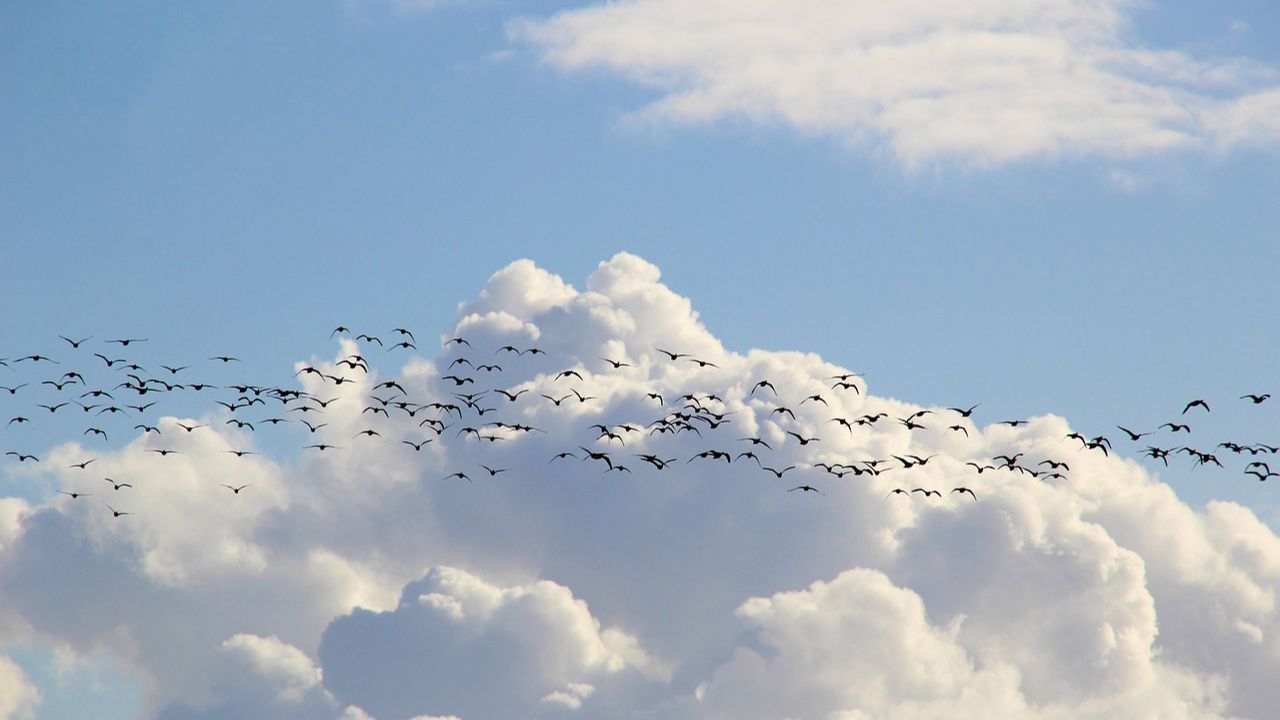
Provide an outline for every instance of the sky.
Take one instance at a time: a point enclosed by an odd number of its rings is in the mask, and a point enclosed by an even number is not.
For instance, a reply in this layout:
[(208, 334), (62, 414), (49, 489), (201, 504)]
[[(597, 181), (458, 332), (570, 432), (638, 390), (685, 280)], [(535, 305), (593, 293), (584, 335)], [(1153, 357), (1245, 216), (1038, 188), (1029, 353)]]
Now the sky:
[[(3, 430), (0, 445), (41, 455), (41, 464), (0, 462), (0, 718), (185, 718), (638, 717), (927, 717), (985, 707), (997, 717), (1258, 717), (1274, 703), (1280, 510), (1272, 488), (1239, 472), (1248, 455), (1221, 469), (1151, 463), (1118, 431), (1190, 418), (1198, 440), (1279, 443), (1277, 406), (1237, 398), (1276, 390), (1280, 163), (1280, 13), (1271, 2), (897, 2), (580, 2), (335, 0), (268, 3), (6, 4), (0, 22), (0, 359), (43, 353), (99, 379), (105, 370), (57, 337), (92, 337), (83, 350), (112, 352), (106, 338), (149, 337), (127, 353), (148, 367), (188, 365), (213, 385), (249, 380), (339, 396), (296, 370), (356, 351), (329, 334), (337, 324), (389, 338), (393, 326), (415, 332), (417, 352), (361, 347), (379, 380), (401, 378), (417, 398), (449, 398), (447, 337), (547, 344), (553, 355), (504, 370), (540, 395), (557, 371), (581, 365), (599, 402), (582, 412), (528, 405), (529, 423), (550, 432), (496, 452), (514, 471), (458, 488), (439, 480), (480, 451), (459, 441), (424, 453), (368, 444), (333, 457), (302, 451), (298, 431), (234, 433), (211, 394), (166, 396), (154, 421), (210, 424), (186, 439), (218, 460), (179, 459), (177, 479), (145, 453), (160, 441), (117, 421), (101, 444), (64, 412)], [(587, 424), (655, 419), (640, 400), (648, 388), (743, 395), (760, 376), (787, 376), (787, 397), (846, 370), (865, 378), (830, 414), (979, 406), (970, 426), (983, 452), (1072, 458), (1071, 482), (965, 476), (981, 500), (885, 505), (893, 475), (854, 483), (800, 471), (829, 496), (787, 492), (735, 464), (720, 477), (683, 460), (706, 447), (685, 434), (669, 446), (684, 468), (601, 479), (588, 463), (561, 470), (545, 458), (590, 441)], [(947, 464), (903, 471), (947, 491), (973, 454), (945, 434), (851, 433), (821, 426), (823, 452), (939, 452)], [(85, 457), (138, 482), (133, 520), (57, 494), (84, 481), (61, 466)], [(26, 362), (0, 371), (0, 385), (34, 384), (0, 402), (8, 417), (56, 395)], [(774, 423), (767, 408), (729, 397), (739, 422), (779, 436), (828, 424), (808, 402), (797, 426)], [(1116, 457), (1076, 456), (1068, 431), (1112, 437)], [(717, 373), (663, 360), (652, 347), (673, 344), (723, 365)], [(449, 676), (442, 655), (464, 670), (497, 667), (488, 680)], [(225, 473), (253, 476), (243, 498), (219, 487)], [(598, 357), (623, 354), (639, 367), (610, 374)], [(261, 454), (235, 466), (222, 450), (247, 444)], [(365, 419), (336, 413), (334, 425), (352, 435)], [(230, 368), (206, 359), (223, 353), (244, 359)], [(815, 461), (788, 444), (787, 462)], [(1214, 408), (1180, 413), (1196, 397)]]

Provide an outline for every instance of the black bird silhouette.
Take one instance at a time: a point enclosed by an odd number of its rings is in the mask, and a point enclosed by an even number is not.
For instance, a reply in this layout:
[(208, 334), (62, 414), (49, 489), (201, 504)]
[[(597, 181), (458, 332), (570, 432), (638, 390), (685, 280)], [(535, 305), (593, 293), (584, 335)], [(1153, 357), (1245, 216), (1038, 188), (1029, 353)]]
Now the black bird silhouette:
[(473, 481), (463, 472), (459, 471), (451, 474), (442, 479), (447, 480), (455, 477), (467, 480), (470, 484)]
[(1151, 432), (1139, 433), (1133, 431), (1122, 426), (1115, 426), (1123, 432), (1129, 437), (1131, 441), (1137, 441), (1141, 438), (1152, 434)]
[(797, 439), (801, 446), (805, 446), (811, 443), (820, 441), (820, 438), (816, 437), (805, 437), (795, 432), (790, 431), (786, 431), (786, 434), (793, 436)]
[(1168, 422), (1158, 426), (1161, 428), (1169, 428), (1171, 432), (1183, 432), (1190, 433), (1192, 428), (1188, 425), (1178, 424), (1176, 423)]
[(105, 341), (108, 343), (119, 344), (123, 347), (127, 347), (131, 344), (149, 341), (145, 338), (123, 338), (121, 339), (113, 339)]
[(1211, 411), (1207, 402), (1202, 399), (1197, 399), (1187, 403), (1181, 414), (1185, 415), (1190, 410), (1195, 407), (1201, 407), (1207, 412)]
[(826, 495), (816, 488), (810, 485), (802, 485), (791, 488), (786, 492), (792, 492), (798, 490), (804, 492), (814, 492), (821, 495)]
[(7, 391), (11, 396), (17, 394), (17, 391), (29, 385), (29, 383), (23, 383), (12, 387), (0, 385), (0, 390)]
[(655, 350), (668, 356), (671, 361), (675, 361), (681, 358), (692, 357), (686, 353), (679, 353), (670, 351), (655, 347)]
[(601, 357), (599, 358), (608, 363), (615, 369), (619, 369), (623, 367), (632, 367), (632, 364), (622, 361), (614, 360), (609, 358)]
[(571, 394), (567, 394), (557, 399), (557, 398), (545, 394), (541, 394), (541, 396), (553, 402), (556, 407), (560, 406), (562, 402), (574, 396), (572, 393)]
[(117, 510), (113, 507), (104, 503), (104, 504), (111, 512), (114, 518), (118, 518), (122, 516), (131, 515), (133, 514), (129, 512), (121, 511)]
[(970, 489), (966, 487), (957, 487), (952, 489), (950, 494), (957, 493), (965, 494), (966, 493), (970, 495), (976, 501), (977, 499), (976, 494)]
[(92, 457), (91, 459), (77, 463), (69, 465), (68, 468), (77, 468), (83, 470), (87, 468), (87, 466), (96, 460)]
[(416, 452), (420, 452), (424, 446), (433, 441), (433, 439), (429, 438), (416, 443), (409, 440), (402, 440), (401, 443), (408, 445), (413, 448)]
[(113, 490), (116, 491), (126, 487), (130, 488), (134, 487), (130, 483), (124, 482), (118, 483), (108, 477), (103, 479), (113, 486)]
[(502, 389), (497, 389), (494, 391), (506, 397), (509, 401), (513, 402), (523, 393), (529, 392), (529, 388), (525, 388), (513, 393)]
[(892, 490), (886, 495), (886, 499), (898, 494), (902, 495), (906, 497), (910, 497), (910, 492), (902, 488), (896, 488)]
[(935, 496), (941, 498), (941, 492), (936, 490), (931, 490), (925, 489), (921, 487), (916, 487), (911, 490), (912, 494), (919, 492), (924, 493), (925, 497)]
[(59, 337), (70, 344), (73, 349), (78, 349), (83, 343), (92, 338), (92, 336), (89, 336), (77, 341), (62, 335), (59, 335)]
[(1015, 428), (1026, 424), (1029, 422), (1026, 420), (1006, 420), (999, 423), (1005, 425)]
[(8, 456), (15, 456), (20, 463), (30, 460), (36, 462), (40, 461), (37, 456), (29, 454), (24, 454), (14, 451), (10, 451), (5, 453)]
[(249, 483), (238, 486), (234, 486), (227, 484), (221, 484), (221, 486), (230, 490), (236, 495), (241, 491), (246, 488), (252, 486), (252, 483)]
[(1272, 396), (1268, 393), (1262, 394), (1251, 394), (1242, 395), (1239, 399), (1249, 399), (1254, 404), (1261, 404)]
[(152, 449), (148, 451), (159, 454), (163, 457), (173, 454), (181, 454), (180, 451), (177, 451), (169, 449)]
[(970, 417), (976, 409), (982, 403), (978, 403), (966, 409), (958, 408), (956, 407), (946, 408), (957, 413), (966, 418)]
[(777, 393), (776, 389), (768, 379), (757, 381), (747, 397), (753, 396), (755, 391), (763, 388), (767, 388), (775, 394), (776, 397)]
[(238, 459), (246, 456), (256, 454), (252, 451), (240, 450), (233, 450), (224, 451), (227, 453), (235, 455)]
[(761, 469), (769, 472), (773, 474), (778, 478), (781, 479), (785, 473), (795, 468), (796, 466), (792, 465), (787, 467), (780, 470), (770, 467), (761, 466)]
[(214, 356), (207, 359), (219, 361), (225, 364), (232, 362), (242, 362), (239, 358), (230, 356), (222, 355)]
[(455, 344), (466, 345), (469, 349), (471, 345), (468, 341), (461, 337), (454, 337), (444, 342), (444, 346), (447, 347), (451, 344)]
[(491, 468), (483, 464), (479, 464), (479, 466), (489, 473), (490, 478), (498, 474), (510, 470), (506, 468)]
[(68, 496), (72, 498), (73, 500), (82, 497), (92, 496), (92, 493), (73, 492), (63, 491), (59, 491), (58, 490), (59, 494), (63, 494)]
[(997, 468), (992, 465), (980, 465), (976, 463), (972, 462), (967, 462), (964, 464), (971, 466), (977, 470), (978, 474), (981, 474), (987, 470), (994, 470)]
[(575, 370), (571, 369), (569, 370), (564, 370), (557, 374), (553, 380), (557, 380), (566, 377), (576, 377), (580, 380), (583, 380), (583, 377)]
[(320, 450), (322, 452), (328, 449), (341, 449), (340, 447), (323, 443), (316, 444), (308, 445), (304, 446), (304, 449), (308, 449), (313, 448)]
[(970, 436), (969, 432), (964, 426), (960, 425), (952, 425), (948, 427), (948, 430), (953, 431), (957, 431), (962, 432), (968, 437)]

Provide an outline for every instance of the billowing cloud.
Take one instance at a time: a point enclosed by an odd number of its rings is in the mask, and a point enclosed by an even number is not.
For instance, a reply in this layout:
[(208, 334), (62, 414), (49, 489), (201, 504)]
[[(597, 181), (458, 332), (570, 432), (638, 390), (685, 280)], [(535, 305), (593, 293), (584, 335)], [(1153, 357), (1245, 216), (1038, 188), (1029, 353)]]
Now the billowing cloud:
[[(411, 717), (888, 718), (1268, 718), (1280, 697), (1272, 678), (1280, 669), (1280, 539), (1247, 508), (1224, 501), (1193, 509), (1126, 453), (1082, 449), (1066, 419), (1047, 414), (1014, 428), (881, 396), (840, 366), (811, 353), (727, 349), (650, 262), (622, 253), (601, 265), (580, 289), (526, 260), (500, 270), (439, 337), (465, 336), (437, 354), (402, 356), (402, 368), (338, 365), (362, 347), (349, 339), (278, 374), (327, 404), (304, 415), (275, 400), (239, 414), (306, 416), (316, 432), (294, 423), (236, 431), (225, 408), (189, 420), (157, 420), (161, 430), (99, 454), (93, 470), (135, 485), (115, 492), (95, 477), (93, 488), (133, 514), (118, 518), (88, 498), (0, 502), (0, 599), (6, 638), (112, 656), (147, 689), (145, 717), (192, 720), (251, 716), (400, 720)], [(80, 488), (88, 475), (69, 468), (85, 451), (71, 443), (50, 450), (38, 476), (55, 487)], [(970, 467), (1018, 452), (1027, 468), (1048, 460), (1070, 463), (1062, 478)], [(859, 465), (862, 474), (826, 472), (818, 463)], [(919, 430), (895, 421), (923, 410)], [(272, 450), (324, 442), (335, 449)], [(918, 487), (941, 495), (889, 494)], [(858, 463), (882, 459), (878, 476)], [(659, 471), (641, 456), (672, 461)], [(690, 355), (673, 361), (655, 348)], [(903, 468), (909, 454), (928, 462)]]
[(916, 0), (886, 4), (863, 0), (715, 0), (693, 3), (676, 0), (621, 0), (512, 23), (511, 37), (535, 47), (550, 65), (570, 71), (601, 69), (653, 88), (661, 96), (640, 114), (652, 122), (703, 123), (735, 119), (788, 126), (805, 133), (835, 137), (855, 147), (882, 149), (907, 168), (947, 161), (981, 167), (1042, 158), (1089, 156), (1123, 159), (1185, 150), (1220, 151), (1243, 145), (1274, 145), (1280, 136), (1275, 117), (1280, 74), (1276, 68), (1243, 59), (1195, 58), (1184, 53), (1141, 46), (1132, 39), (1129, 0), (1086, 0), (943, 2)]
[(35, 716), (41, 700), (41, 693), (17, 664), (7, 657), (0, 655), (0, 720), (32, 720)]
[(329, 687), (345, 702), (354, 703), (380, 717), (400, 717), (428, 712), (450, 712), (463, 717), (495, 717), (517, 707), (532, 709), (540, 699), (577, 709), (594, 689), (587, 681), (630, 669), (664, 680), (670, 670), (640, 650), (635, 639), (617, 628), (603, 628), (584, 602), (574, 597), (568, 588), (546, 580), (509, 587), (498, 587), (454, 567), (433, 568), (422, 580), (408, 584), (395, 611), (376, 613), (360, 610), (329, 625), (321, 649)]

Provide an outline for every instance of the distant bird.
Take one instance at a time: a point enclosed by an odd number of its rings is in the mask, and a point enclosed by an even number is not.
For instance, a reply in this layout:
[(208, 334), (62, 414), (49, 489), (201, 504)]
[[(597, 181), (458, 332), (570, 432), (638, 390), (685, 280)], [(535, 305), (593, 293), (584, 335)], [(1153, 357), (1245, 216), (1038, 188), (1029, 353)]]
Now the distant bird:
[(970, 489), (966, 487), (957, 487), (952, 489), (950, 494), (959, 493), (963, 494), (967, 493), (976, 501), (977, 499), (976, 494)]
[(117, 518), (128, 515), (130, 515), (133, 513), (122, 511), (117, 510), (113, 507), (104, 503), (104, 504), (109, 510), (112, 514), (114, 518)]
[(615, 360), (609, 358), (601, 357), (600, 359), (610, 364), (615, 370), (624, 367), (632, 367), (631, 364), (623, 361)]
[(211, 356), (213, 357), (207, 358), (210, 360), (215, 360), (221, 362), (225, 364), (232, 362), (242, 362), (239, 358), (230, 356), (223, 355)]
[(691, 357), (688, 353), (679, 353), (666, 350), (659, 348), (654, 348), (659, 352), (669, 357), (670, 361), (676, 361), (681, 358)]
[(525, 388), (513, 393), (500, 389), (494, 391), (506, 397), (509, 401), (513, 402), (523, 393), (529, 392), (529, 388)]
[(1176, 423), (1168, 422), (1158, 426), (1161, 428), (1169, 428), (1171, 432), (1183, 432), (1190, 433), (1192, 428), (1188, 425), (1178, 424)]
[(1210, 412), (1210, 408), (1206, 401), (1202, 399), (1197, 399), (1187, 403), (1181, 414), (1185, 415), (1190, 410), (1195, 407), (1202, 407), (1206, 412)]
[(115, 339), (107, 340), (106, 343), (118, 344), (124, 347), (128, 347), (130, 344), (143, 342), (147, 342), (148, 339), (144, 338), (124, 338), (120, 339)]
[(902, 488), (895, 488), (886, 496), (886, 500), (894, 495), (902, 495), (905, 497), (910, 497), (910, 492)]
[(1137, 441), (1141, 438), (1152, 434), (1151, 432), (1141, 433), (1135, 432), (1119, 425), (1115, 426), (1123, 432), (1129, 437), (1131, 441)]
[(981, 474), (987, 470), (994, 470), (997, 468), (992, 465), (980, 465), (976, 463), (972, 462), (967, 462), (966, 465), (971, 466), (977, 470), (978, 474)]
[(821, 495), (826, 495), (816, 488), (810, 485), (802, 485), (791, 488), (786, 492), (792, 492), (798, 490), (804, 492), (814, 492)]
[(173, 454), (182, 454), (178, 451), (167, 449), (151, 449), (150, 451), (158, 454), (164, 457)]
[(92, 493), (73, 492), (65, 491), (59, 491), (58, 490), (59, 494), (63, 494), (68, 496), (72, 498), (73, 500), (82, 497), (92, 496)]
[(341, 449), (340, 447), (328, 444), (322, 443), (317, 444), (313, 444), (304, 446), (304, 449), (310, 449), (312, 448), (320, 450), (322, 452), (328, 449)]
[(490, 478), (498, 474), (509, 470), (506, 468), (491, 468), (483, 464), (479, 464), (479, 466), (489, 473)]
[(37, 456), (29, 454), (24, 454), (14, 451), (10, 451), (5, 453), (6, 456), (15, 456), (20, 463), (30, 460), (36, 462), (41, 462)]
[(769, 472), (773, 474), (778, 478), (781, 479), (785, 473), (795, 468), (797, 466), (791, 465), (780, 470), (775, 468), (762, 466), (761, 469)]
[(463, 472), (456, 472), (449, 475), (444, 478), (445, 480), (456, 477), (467, 480), (470, 484), (472, 482), (470, 478)]
[(87, 468), (87, 466), (95, 461), (92, 457), (91, 459), (77, 463), (69, 465), (68, 468), (77, 468), (83, 470)]
[(969, 418), (973, 413), (982, 403), (978, 403), (966, 409), (954, 407), (947, 408), (947, 409), (957, 413), (964, 418)]
[(1006, 420), (999, 423), (1010, 427), (1015, 428), (1028, 424), (1029, 421), (1025, 420)]
[(1240, 396), (1240, 399), (1249, 399), (1254, 404), (1261, 404), (1272, 396), (1268, 393), (1266, 394), (1248, 394)]
[(82, 339), (77, 341), (62, 335), (58, 336), (65, 341), (70, 344), (73, 349), (78, 349), (83, 343), (92, 338), (92, 336), (86, 337)]
[(948, 427), (948, 430), (962, 432), (968, 437), (970, 436), (968, 429), (961, 425), (952, 425)]
[(234, 486), (227, 484), (221, 484), (221, 486), (230, 490), (236, 495), (246, 488), (252, 486), (252, 483), (249, 483), (238, 486)]
[(126, 487), (130, 488), (134, 487), (129, 483), (125, 482), (117, 483), (112, 479), (108, 477), (103, 479), (113, 486), (113, 490), (116, 491)]
[(936, 490), (930, 490), (920, 487), (916, 487), (911, 490), (912, 494), (919, 492), (923, 493), (927, 497), (933, 496), (941, 498), (941, 492)]
[(471, 345), (468, 341), (461, 337), (454, 337), (444, 342), (444, 346), (447, 347), (451, 344), (455, 344), (466, 345), (469, 349)]
[(786, 431), (786, 434), (793, 436), (797, 439), (801, 446), (806, 446), (813, 442), (819, 442), (821, 438), (815, 437), (805, 437), (795, 432), (790, 431)]
[(416, 452), (420, 452), (425, 446), (433, 441), (433, 439), (429, 438), (416, 443), (409, 440), (402, 440), (401, 443), (412, 447)]

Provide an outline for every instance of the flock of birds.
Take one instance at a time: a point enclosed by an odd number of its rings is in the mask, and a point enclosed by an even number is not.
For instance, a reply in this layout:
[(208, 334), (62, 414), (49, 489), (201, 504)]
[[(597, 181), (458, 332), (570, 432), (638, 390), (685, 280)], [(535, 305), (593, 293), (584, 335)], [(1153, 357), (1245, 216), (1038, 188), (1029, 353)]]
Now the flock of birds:
[[(64, 343), (61, 359), (38, 353), (0, 359), (0, 410), (8, 414), (0, 440), (10, 444), (19, 429), (60, 413), (84, 417), (83, 437), (104, 442), (122, 434), (154, 436), (157, 446), (147, 450), (162, 458), (183, 452), (163, 445), (164, 430), (189, 434), (209, 430), (205, 425), (176, 421), (162, 429), (157, 419), (163, 399), (177, 393), (211, 393), (226, 412), (225, 425), (252, 432), (281, 425), (297, 426), (309, 441), (301, 449), (321, 453), (342, 451), (346, 443), (379, 440), (420, 453), (433, 442), (473, 442), (481, 448), (545, 429), (498, 418), (527, 402), (542, 403), (556, 410), (598, 402), (586, 384), (584, 365), (542, 372), (532, 381), (502, 384), (505, 363), (538, 361), (545, 367), (553, 360), (539, 347), (475, 349), (465, 337), (445, 340), (438, 399), (420, 403), (397, 379), (384, 380), (356, 399), (342, 394), (344, 386), (355, 385), (371, 371), (365, 353), (352, 353), (330, 367), (303, 366), (295, 375), (314, 378), (337, 393), (333, 398), (294, 388), (237, 382), (214, 385), (195, 376), (217, 366), (239, 370), (244, 362), (232, 355), (211, 355), (199, 365), (141, 364), (132, 351), (147, 344), (147, 338), (124, 337), (100, 341), (59, 336)], [(926, 466), (939, 455), (904, 454), (854, 460), (781, 463), (773, 460), (778, 440), (735, 432), (727, 400), (714, 392), (692, 392), (669, 398), (654, 390), (639, 399), (654, 408), (653, 420), (589, 425), (590, 439), (552, 455), (549, 464), (573, 460), (598, 466), (603, 473), (632, 473), (632, 459), (659, 472), (677, 463), (747, 463), (780, 480), (793, 471), (818, 470), (834, 478), (874, 476)], [(1187, 401), (1179, 417), (1143, 432), (1116, 425), (1128, 442), (1138, 444), (1149, 438), (1139, 454), (1168, 466), (1170, 457), (1186, 455), (1195, 467), (1213, 465), (1224, 469), (1224, 452), (1247, 459), (1242, 473), (1261, 481), (1280, 475), (1268, 465), (1280, 447), (1227, 441), (1205, 448), (1173, 444), (1173, 437), (1192, 437), (1189, 417), (1213, 411), (1205, 399)], [(919, 410), (900, 418), (881, 412), (852, 417), (832, 416), (825, 424), (852, 437), (856, 429), (895, 424), (911, 432), (930, 430), (969, 436), (968, 420), (979, 405)], [(792, 406), (780, 400), (785, 393), (768, 378), (758, 378), (739, 400), (763, 402), (783, 430), (783, 442), (810, 449), (824, 438), (802, 432), (795, 410), (810, 404), (831, 407), (823, 393), (808, 393)], [(975, 474), (1013, 472), (1047, 481), (1068, 479), (1069, 460), (1059, 458), (1025, 459), (1022, 452), (963, 463)], [(634, 436), (673, 436), (689, 434), (716, 445), (686, 458), (629, 452), (627, 441)], [(338, 326), (329, 336), (351, 338), (362, 351), (418, 350), (413, 332), (397, 327), (383, 338)], [(334, 437), (324, 416), (333, 403), (362, 402), (360, 416), (370, 423), (351, 437)], [(513, 471), (491, 460), (445, 476), (473, 483), (472, 475), (490, 478)], [(1112, 453), (1110, 437), (1067, 434), (1078, 452)], [(716, 363), (674, 350), (653, 348), (656, 360), (716, 369)], [(863, 393), (859, 372), (831, 375), (829, 393)], [(905, 484), (886, 496), (942, 498), (942, 490)], [(134, 486), (126, 479), (102, 477), (95, 484), (113, 497)], [(24, 449), (9, 448), (4, 456), (15, 463), (40, 463), (41, 457)], [(58, 492), (74, 500), (96, 495), (86, 482)], [(634, 366), (626, 359), (600, 357), (604, 373)], [(1269, 393), (1247, 393), (1236, 401), (1259, 406), (1271, 398)], [(790, 487), (785, 492), (825, 494), (809, 480)], [(946, 493), (979, 500), (974, 490), (962, 483)], [(67, 467), (91, 476), (92, 456)], [(253, 484), (220, 483), (234, 497)], [(133, 514), (104, 501), (103, 505), (116, 519)], [(239, 459), (256, 453), (252, 450), (225, 450)], [(999, 423), (1017, 428), (1030, 421), (1015, 418)], [(390, 435), (410, 427), (412, 436)]]

